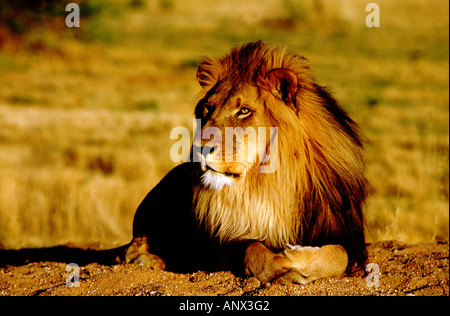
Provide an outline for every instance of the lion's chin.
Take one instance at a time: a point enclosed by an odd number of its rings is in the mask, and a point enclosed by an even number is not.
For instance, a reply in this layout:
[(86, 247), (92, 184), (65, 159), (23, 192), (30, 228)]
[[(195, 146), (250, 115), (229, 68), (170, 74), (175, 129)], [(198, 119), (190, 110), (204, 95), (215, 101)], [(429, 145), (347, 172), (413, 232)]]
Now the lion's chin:
[(221, 190), (223, 187), (232, 185), (234, 181), (234, 176), (232, 175), (227, 175), (210, 169), (206, 171), (205, 171), (201, 178), (204, 186), (215, 190)]

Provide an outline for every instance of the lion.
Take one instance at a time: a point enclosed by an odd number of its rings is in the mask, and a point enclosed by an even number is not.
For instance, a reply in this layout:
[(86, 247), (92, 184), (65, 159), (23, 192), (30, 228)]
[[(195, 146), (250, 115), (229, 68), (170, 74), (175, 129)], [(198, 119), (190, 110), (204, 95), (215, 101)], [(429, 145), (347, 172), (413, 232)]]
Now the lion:
[(176, 272), (228, 270), (240, 275), (254, 276), (264, 284), (308, 283), (321, 278), (342, 276), (364, 266), (366, 259), (363, 208), (367, 193), (362, 137), (358, 126), (324, 87), (316, 83), (305, 58), (280, 48), (259, 41), (246, 44), (221, 58), (203, 58), (197, 70), (197, 79), (202, 89), (194, 113), (200, 124), (191, 146), (190, 162), (182, 163), (169, 172), (148, 194), (137, 209), (133, 224), (133, 240), (128, 246), (123, 259), (127, 263), (136, 263), (158, 270), (165, 269)]

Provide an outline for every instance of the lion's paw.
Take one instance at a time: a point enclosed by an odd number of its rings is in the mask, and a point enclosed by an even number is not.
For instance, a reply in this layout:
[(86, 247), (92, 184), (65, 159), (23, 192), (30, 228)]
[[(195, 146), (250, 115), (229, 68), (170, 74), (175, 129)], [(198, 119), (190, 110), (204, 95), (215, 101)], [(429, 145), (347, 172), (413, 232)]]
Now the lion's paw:
[(266, 285), (274, 279), (285, 274), (289, 271), (291, 264), (289, 260), (287, 260), (284, 254), (275, 254), (261, 243), (256, 241), (247, 248), (244, 261), (245, 265), (245, 273), (250, 276), (254, 276), (261, 281), (262, 285)]
[(140, 253), (134, 258), (130, 261), (128, 263), (138, 264), (146, 268), (158, 271), (161, 270), (165, 270), (165, 263), (161, 258), (156, 255), (148, 253)]
[(149, 247), (147, 239), (145, 236), (135, 237), (125, 252), (124, 263), (131, 263), (138, 264), (144, 267), (154, 270), (165, 270), (165, 263), (160, 257), (149, 252)]
[(346, 270), (348, 262), (348, 257), (346, 252), (342, 246), (338, 245), (327, 245), (320, 247), (307, 247), (286, 245), (287, 246), (283, 253), (287, 259), (291, 262), (291, 269), (286, 273), (277, 278), (272, 281), (273, 284), (289, 284), (294, 283), (307, 284), (321, 278), (331, 277), (336, 278), (342, 277)]

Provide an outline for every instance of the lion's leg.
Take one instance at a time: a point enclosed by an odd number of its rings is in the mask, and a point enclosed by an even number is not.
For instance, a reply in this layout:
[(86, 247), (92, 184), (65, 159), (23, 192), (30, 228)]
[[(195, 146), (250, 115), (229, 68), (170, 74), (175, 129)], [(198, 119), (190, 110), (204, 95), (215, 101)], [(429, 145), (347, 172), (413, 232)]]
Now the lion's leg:
[(328, 277), (341, 277), (345, 272), (348, 262), (348, 257), (344, 248), (338, 245), (328, 245), (321, 247), (311, 247), (289, 246), (283, 251), (277, 254), (273, 252), (259, 242), (254, 242), (246, 250), (244, 261), (246, 274), (257, 277), (264, 285), (271, 281), (274, 284), (285, 284), (296, 283), (307, 284), (318, 279)]
[(294, 283), (307, 284), (319, 279), (328, 277), (337, 278), (341, 278), (345, 273), (348, 263), (348, 257), (344, 248), (339, 245), (325, 245), (321, 247), (313, 247), (289, 246), (283, 252), (284, 256), (291, 262), (291, 269), (285, 274), (279, 277), (272, 282), (275, 284), (287, 284)]
[(165, 270), (165, 262), (161, 258), (156, 255), (150, 253), (147, 238), (142, 236), (143, 237), (135, 237), (130, 245), (125, 252), (125, 263), (135, 263), (154, 270)]

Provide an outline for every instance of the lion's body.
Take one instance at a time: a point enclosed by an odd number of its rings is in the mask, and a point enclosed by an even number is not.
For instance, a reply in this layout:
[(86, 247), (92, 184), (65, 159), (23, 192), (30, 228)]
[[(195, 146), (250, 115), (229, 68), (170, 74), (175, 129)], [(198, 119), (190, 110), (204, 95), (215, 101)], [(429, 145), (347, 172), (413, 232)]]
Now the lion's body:
[[(209, 153), (200, 155), (201, 163), (190, 162), (177, 167), (148, 195), (137, 211), (134, 223), (134, 239), (144, 238), (150, 253), (160, 256), (169, 267), (184, 265), (194, 268), (227, 268), (226, 264), (239, 265), (250, 242), (259, 242), (272, 251), (281, 251), (289, 244), (299, 244), (303, 246), (341, 245), (347, 253), (350, 267), (355, 263), (362, 266), (366, 257), (362, 208), (366, 195), (366, 183), (362, 153), (362, 143), (357, 126), (324, 88), (315, 83), (304, 58), (257, 42), (246, 45), (217, 60), (205, 59), (199, 67), (197, 77), (204, 90), (195, 111), (197, 118), (202, 120), (201, 132), (213, 126), (224, 133), (227, 127), (266, 127), (276, 127), (277, 155), (269, 157), (276, 167), (272, 172), (261, 172), (260, 166), (266, 163), (250, 145), (249, 137), (238, 133), (235, 140), (246, 139), (245, 154), (252, 159), (237, 163), (236, 157), (244, 155), (244, 151), (234, 148), (232, 162), (221, 147), (225, 144), (207, 142), (199, 132), (193, 146), (213, 148)], [(257, 139), (265, 139), (266, 153), (270, 152), (274, 137), (273, 133), (266, 139), (259, 133)]]

